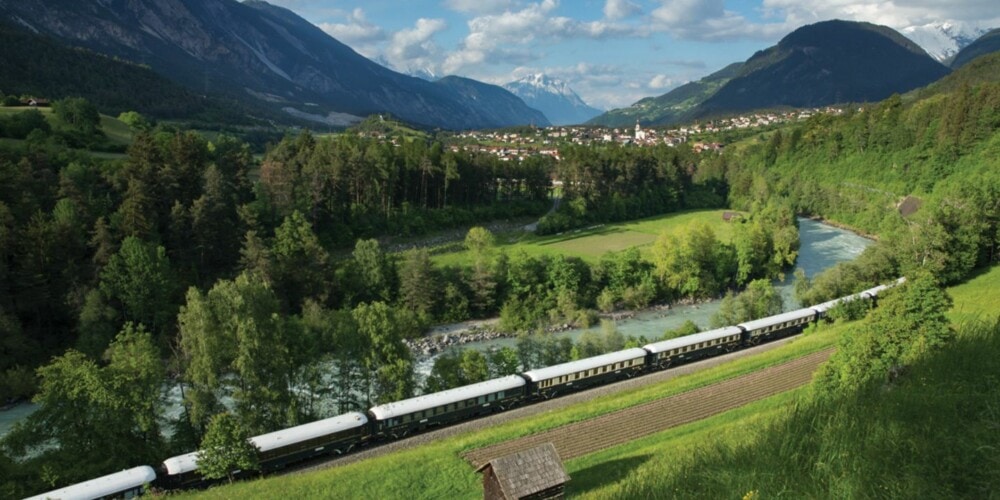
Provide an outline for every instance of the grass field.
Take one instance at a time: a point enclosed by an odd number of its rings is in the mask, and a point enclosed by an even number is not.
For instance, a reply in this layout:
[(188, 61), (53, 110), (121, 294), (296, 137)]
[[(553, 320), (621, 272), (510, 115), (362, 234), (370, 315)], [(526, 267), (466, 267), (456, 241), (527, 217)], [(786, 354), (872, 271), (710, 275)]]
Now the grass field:
[(978, 319), (988, 319), (1000, 313), (997, 290), (1000, 290), (1000, 266), (996, 266), (980, 272), (967, 282), (948, 289), (954, 301), (954, 305), (949, 315), (952, 322), (958, 324), (966, 321)]
[(634, 442), (572, 461), (567, 465), (580, 480), (573, 491), (583, 498), (740, 497), (754, 491), (753, 498), (993, 498), (1000, 487), (1000, 470), (995, 450), (1000, 449), (1000, 383), (1000, 326), (990, 293), (1000, 284), (1000, 266), (949, 290), (956, 302), (949, 316), (957, 323), (958, 337), (943, 349), (935, 350), (908, 366), (896, 380), (888, 380), (875, 388), (830, 399), (813, 399), (804, 390), (796, 397), (784, 395), (736, 411), (709, 423), (704, 432), (687, 435), (661, 434), (657, 442)]
[[(665, 231), (672, 234), (681, 235), (694, 224), (708, 224), (721, 241), (730, 241), (732, 237), (732, 225), (722, 220), (723, 210), (704, 210), (674, 213), (628, 222), (600, 225), (554, 235), (540, 236), (524, 231), (517, 231), (496, 235), (497, 248), (511, 255), (522, 251), (531, 256), (553, 255), (560, 254), (579, 257), (588, 262), (595, 263), (608, 251), (619, 251), (638, 246), (643, 253), (647, 253), (658, 236)], [(438, 265), (471, 265), (471, 256), (466, 250), (434, 254), (433, 259)]]
[[(132, 132), (128, 125), (113, 117), (101, 114), (100, 117), (100, 125), (107, 137), (110, 144), (115, 145), (129, 145), (132, 141)], [(50, 125), (55, 126), (55, 117), (52, 112), (52, 108), (46, 107), (35, 108), (34, 107), (0, 107), (0, 115), (18, 113), (32, 109), (36, 109), (42, 113), (46, 118)], [(107, 158), (119, 158), (124, 156), (116, 153), (94, 152), (95, 156)], [(5, 139), (5, 141), (18, 141), (13, 139)]]
[[(759, 370), (824, 349), (835, 343), (847, 325), (824, 326), (784, 346), (765, 353), (657, 384), (596, 399), (561, 410), (519, 420), (503, 425), (454, 437), (420, 447), (319, 472), (244, 482), (187, 495), (208, 498), (232, 498), (244, 496), (263, 498), (279, 497), (312, 498), (481, 498), (480, 478), (461, 456), (462, 452), (606, 414), (628, 407), (688, 391)], [(688, 425), (674, 430), (681, 433)], [(698, 422), (690, 425), (708, 425)]]

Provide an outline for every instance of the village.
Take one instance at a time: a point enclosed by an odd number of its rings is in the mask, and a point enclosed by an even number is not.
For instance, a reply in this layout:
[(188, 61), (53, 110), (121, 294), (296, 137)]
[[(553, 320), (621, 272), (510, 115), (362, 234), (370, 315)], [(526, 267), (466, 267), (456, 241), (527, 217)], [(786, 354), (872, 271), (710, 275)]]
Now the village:
[(712, 139), (720, 133), (727, 131), (762, 128), (786, 123), (806, 120), (818, 114), (840, 115), (844, 111), (836, 106), (822, 108), (802, 109), (785, 112), (755, 113), (668, 128), (662, 127), (643, 127), (638, 121), (634, 128), (625, 127), (615, 128), (588, 126), (554, 126), (517, 131), (504, 130), (494, 131), (467, 131), (456, 134), (448, 144), (452, 151), (489, 152), (504, 161), (522, 161), (527, 157), (543, 155), (560, 160), (559, 147), (566, 144), (585, 145), (615, 143), (628, 146), (645, 147), (664, 145), (672, 147), (687, 143), (698, 153), (706, 151), (721, 151), (726, 145)]

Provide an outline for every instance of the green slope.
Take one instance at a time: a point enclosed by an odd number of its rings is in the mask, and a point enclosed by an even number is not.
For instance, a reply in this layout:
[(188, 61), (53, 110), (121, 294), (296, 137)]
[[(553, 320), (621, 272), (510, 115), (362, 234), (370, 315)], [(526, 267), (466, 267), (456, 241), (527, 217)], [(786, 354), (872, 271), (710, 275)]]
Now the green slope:
[(663, 125), (683, 122), (687, 119), (689, 112), (712, 95), (739, 72), (742, 63), (734, 63), (695, 82), (690, 82), (674, 89), (662, 96), (645, 98), (628, 107), (609, 111), (589, 121), (588, 124), (612, 127), (629, 126), (639, 122), (645, 125)]
[(958, 69), (968, 64), (978, 58), (985, 55), (1000, 51), (1000, 28), (991, 30), (969, 45), (964, 48), (955, 55), (949, 65), (954, 69)]

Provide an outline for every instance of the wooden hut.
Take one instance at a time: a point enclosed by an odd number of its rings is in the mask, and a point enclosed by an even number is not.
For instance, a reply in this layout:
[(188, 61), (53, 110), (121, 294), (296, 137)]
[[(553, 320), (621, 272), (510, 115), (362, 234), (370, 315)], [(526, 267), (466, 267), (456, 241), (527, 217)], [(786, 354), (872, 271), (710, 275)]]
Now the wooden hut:
[(476, 470), (483, 473), (484, 499), (488, 500), (541, 499), (562, 498), (565, 484), (569, 480), (556, 449), (552, 443), (545, 443), (536, 447), (492, 460)]

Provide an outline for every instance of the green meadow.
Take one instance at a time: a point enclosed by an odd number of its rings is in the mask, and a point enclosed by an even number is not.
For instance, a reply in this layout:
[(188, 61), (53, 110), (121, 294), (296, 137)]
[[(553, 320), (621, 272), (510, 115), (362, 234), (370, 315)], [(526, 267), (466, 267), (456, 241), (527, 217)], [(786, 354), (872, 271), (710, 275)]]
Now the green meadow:
[[(712, 228), (719, 240), (729, 242), (732, 237), (732, 225), (722, 219), (724, 210), (701, 210), (674, 213), (627, 222), (598, 225), (553, 235), (538, 236), (531, 232), (519, 230), (495, 235), (497, 249), (511, 255), (524, 251), (528, 256), (564, 255), (578, 257), (590, 263), (596, 263), (606, 252), (614, 252), (637, 247), (646, 255), (659, 235), (664, 232), (680, 236), (695, 224), (706, 224)], [(433, 260), (439, 265), (471, 265), (473, 256), (458, 245), (452, 245), (433, 255)]]

